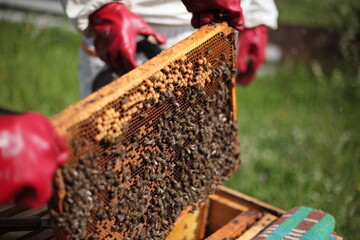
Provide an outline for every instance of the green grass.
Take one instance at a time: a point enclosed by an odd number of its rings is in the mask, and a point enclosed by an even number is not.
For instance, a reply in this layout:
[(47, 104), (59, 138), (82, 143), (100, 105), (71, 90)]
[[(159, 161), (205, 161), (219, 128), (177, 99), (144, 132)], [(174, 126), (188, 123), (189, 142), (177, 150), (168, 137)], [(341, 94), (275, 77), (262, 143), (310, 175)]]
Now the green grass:
[(289, 209), (298, 205), (303, 205), (321, 209), (333, 215), (337, 221), (336, 231), (348, 239), (360, 239), (358, 228), (360, 224), (360, 153), (359, 98), (350, 98), (346, 95), (345, 86), (339, 78), (339, 69), (335, 68), (327, 73), (320, 74), (321, 66), (315, 63), (312, 68), (301, 65), (284, 64), (278, 67), (275, 74), (260, 77), (248, 88), (238, 88), (237, 93), (239, 128), (243, 165), (237, 172), (225, 185), (284, 209)]
[[(350, 88), (347, 80), (354, 77), (344, 73), (338, 66), (324, 71), (319, 64), (315, 63), (311, 66), (287, 64), (278, 65), (275, 71), (260, 77), (247, 88), (237, 88), (239, 124), (243, 164), (226, 185), (283, 209), (288, 209), (298, 205), (304, 205), (321, 209), (330, 213), (336, 218), (336, 231), (347, 239), (360, 239), (358, 228), (360, 224), (360, 167), (359, 87), (360, 80), (354, 79)], [(38, 30), (27, 24), (12, 24), (0, 21), (0, 54), (0, 105), (21, 111), (35, 110), (50, 117), (78, 99), (78, 51), (80, 40), (80, 35), (58, 29), (50, 29)]]
[(60, 111), (78, 99), (78, 77), (77, 73), (78, 65), (77, 55), (81, 39), (79, 35), (61, 29), (53, 28), (42, 30), (37, 29), (29, 24), (11, 24), (1, 21), (0, 24), (1, 31), (0, 38), (0, 104), (3, 107), (7, 107), (22, 111), (34, 110), (50, 116)]
[(322, 27), (341, 30), (349, 28), (349, 24), (354, 24), (358, 25), (360, 10), (360, 1), (356, 0), (345, 0), (341, 1), (335, 0), (304, 0), (300, 1), (294, 0), (275, 0), (277, 6), (279, 11), (279, 22), (281, 23), (310, 26)]
[(320, 0), (316, 1), (312, 0), (304, 0), (300, 1), (292, 0), (276, 0), (276, 4), (278, 8), (279, 12), (279, 21), (282, 23), (286, 23), (304, 25), (308, 26), (337, 27), (339, 23), (337, 17), (337, 10), (339, 7), (339, 2), (331, 0)]

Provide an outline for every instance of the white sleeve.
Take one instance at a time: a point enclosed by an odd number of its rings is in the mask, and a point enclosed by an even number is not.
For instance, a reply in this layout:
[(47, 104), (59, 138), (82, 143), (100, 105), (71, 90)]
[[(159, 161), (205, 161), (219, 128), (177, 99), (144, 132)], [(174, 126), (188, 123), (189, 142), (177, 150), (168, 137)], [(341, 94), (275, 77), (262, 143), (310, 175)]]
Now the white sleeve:
[(99, 9), (103, 6), (109, 3), (116, 2), (121, 2), (125, 4), (129, 0), (60, 0), (66, 15), (71, 21), (77, 30), (86, 36), (89, 32), (89, 15), (90, 15), (94, 12)]
[(264, 25), (270, 28), (276, 29), (277, 25), (278, 11), (276, 6), (274, 0), (242, 0), (241, 2), (241, 6), (243, 10), (245, 27), (248, 28), (252, 28), (260, 25)]

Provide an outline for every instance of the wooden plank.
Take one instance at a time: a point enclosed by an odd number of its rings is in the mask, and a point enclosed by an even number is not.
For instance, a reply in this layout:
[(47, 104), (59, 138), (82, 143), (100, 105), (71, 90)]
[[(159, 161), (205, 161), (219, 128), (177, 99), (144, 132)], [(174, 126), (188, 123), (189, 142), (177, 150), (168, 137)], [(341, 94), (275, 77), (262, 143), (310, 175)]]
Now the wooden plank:
[[(16, 223), (16, 228), (21, 227), (15, 230), (10, 230), (10, 227), (7, 231), (5, 227), (0, 227), (0, 233), (1, 239), (20, 239), (25, 237), (35, 233), (43, 231), (45, 229), (37, 229), (33, 227), (29, 227), (29, 223), (34, 222), (38, 222), (29, 218), (33, 218), (40, 217), (45, 217), (48, 213), (47, 205), (43, 205), (42, 207), (34, 209), (29, 209), (19, 205), (9, 205), (5, 207), (2, 207), (2, 211), (0, 217), (3, 221), (7, 221), (6, 219), (15, 223)], [(21, 228), (22, 222), (28, 226), (28, 228)]]
[(203, 239), (204, 238), (207, 221), (208, 210), (209, 202), (204, 202), (197, 205), (200, 205), (197, 210), (191, 213), (192, 206), (188, 206), (185, 210), (183, 210), (180, 216), (176, 221), (173, 228), (171, 232), (167, 237), (166, 240), (180, 239), (195, 240)]
[(42, 229), (44, 228), (40, 228), (38, 229), (32, 230), (16, 231), (6, 232), (1, 235), (0, 239), (3, 240), (27, 240), (31, 240), (42, 239), (40, 240), (50, 239), (54, 238), (54, 232), (52, 228)]
[(180, 224), (180, 222), (182, 222), (185, 217), (186, 219), (186, 217), (191, 210), (192, 208), (192, 206), (187, 206), (181, 213), (180, 215), (176, 220), (174, 224), (175, 225)]
[[(254, 198), (242, 193), (228, 188), (223, 186), (219, 186), (217, 191), (216, 194), (233, 201), (248, 207), (251, 208), (256, 209), (270, 213), (278, 217), (279, 217), (287, 212), (286, 211), (282, 209), (278, 208), (266, 203)], [(333, 233), (333, 234), (337, 240), (341, 240), (344, 239), (340, 236), (336, 235), (336, 233)]]
[[(236, 123), (238, 119), (237, 110), (237, 106), (236, 93), (236, 89), (234, 86), (231, 90), (231, 98), (233, 114), (233, 118)], [(240, 145), (236, 148), (236, 153), (240, 154), (241, 150)], [(232, 84), (236, 84), (235, 78), (234, 76), (231, 80)], [(238, 169), (240, 167), (241, 163), (241, 161), (236, 167), (235, 165), (235, 169)], [(240, 142), (238, 133), (236, 136), (237, 142)], [(236, 66), (233, 67), (236, 68)]]
[(29, 231), (11, 232), (7, 233), (0, 238), (2, 240), (41, 240), (54, 239), (54, 234), (53, 229), (45, 229), (47, 230)]
[(30, 231), (20, 231), (16, 232), (11, 232), (5, 233), (5, 234), (1, 236), (1, 240), (13, 240), (21, 238), (25, 236), (30, 233), (32, 232)]
[(235, 240), (247, 240), (251, 239), (257, 235), (263, 230), (273, 223), (274, 221), (278, 219), (279, 218), (271, 214), (266, 214), (252, 226), (238, 238)]
[[(233, 113), (233, 117), (234, 121), (237, 121), (238, 120), (237, 109), (236, 93), (236, 89), (237, 88), (233, 87), (231, 93), (232, 97), (231, 97)], [(233, 77), (231, 80), (234, 85), (236, 84), (235, 82), (235, 78)]]
[(20, 231), (35, 230), (41, 227), (41, 222), (42, 224), (41, 218), (36, 216), (24, 216), (22, 217), (12, 217), (0, 218), (0, 227), (1, 231), (9, 231), (7, 232), (14, 231)]
[(208, 199), (210, 199), (209, 214), (208, 219), (208, 223), (206, 231), (206, 235), (210, 235), (215, 232), (231, 220), (237, 216), (245, 210), (246, 212), (247, 208), (243, 207), (242, 207), (237, 203), (231, 201), (223, 197), (217, 195), (213, 195)]
[[(15, 216), (27, 211), (28, 209), (20, 205), (3, 205), (0, 214), (0, 220), (1, 218), (3, 222), (4, 221), (8, 218), (11, 219), (11, 217)], [(3, 236), (3, 235), (8, 233), (9, 231), (5, 229), (7, 228), (1, 227), (1, 220), (0, 223), (0, 236)], [(0, 237), (2, 238), (4, 237)]]
[(1, 212), (5, 211), (10, 208), (14, 206), (15, 205), (7, 204), (1, 204), (0, 207), (0, 215), (1, 213)]
[(221, 196), (217, 195), (210, 195), (209, 198), (210, 200), (218, 202), (233, 209), (238, 211), (243, 212), (248, 210), (248, 207), (245, 207), (245, 206), (238, 203), (230, 200)]
[(196, 231), (196, 240), (204, 239), (205, 238), (206, 228), (208, 221), (209, 210), (210, 200), (208, 199), (204, 202), (200, 210), (200, 213), (198, 219), (198, 227)]
[[(40, 217), (44, 216), (48, 213), (47, 206), (45, 205), (39, 208), (33, 209), (28, 209), (18, 205), (14, 205), (9, 208), (5, 210), (7, 212), (3, 215), (7, 215), (5, 217), (1, 216), (0, 215), (1, 222), (0, 220), (0, 235), (5, 234), (3, 233), (8, 232), (1, 224), (2, 223), (6, 223), (6, 218), (10, 221), (15, 222), (21, 224), (21, 222), (25, 223), (29, 223), (29, 218), (34, 218), (33, 222), (36, 217)], [(15, 213), (10, 216), (9, 217), (10, 213)], [(23, 210), (24, 211), (19, 211), (19, 210)], [(27, 230), (28, 229), (23, 229), (25, 230)], [(23, 230), (22, 229), (18, 229), (21, 230)], [(17, 226), (20, 227), (22, 226)]]
[(233, 238), (238, 237), (250, 226), (255, 223), (257, 219), (261, 216), (261, 212), (260, 212), (256, 210), (250, 209), (245, 212), (242, 213), (233, 219), (214, 233), (207, 238), (205, 239), (208, 240), (222, 240), (226, 238)]
[(193, 212), (194, 213), (189, 212), (185, 215), (182, 217), (181, 221), (177, 221), (174, 228), (173, 228), (171, 232), (166, 238), (166, 240), (180, 239), (195, 240), (196, 238), (196, 230), (198, 226), (198, 220), (197, 222), (200, 213), (200, 209), (197, 210)]
[(221, 196), (235, 202), (245, 206), (249, 208), (256, 209), (258, 210), (267, 212), (279, 217), (280, 216), (286, 212), (286, 211), (256, 199), (244, 194), (231, 189), (227, 188), (223, 186), (219, 186), (217, 191), (216, 194), (217, 195)]
[(47, 230), (35, 231), (30, 233), (16, 240), (46, 240), (54, 238), (54, 233), (52, 229), (45, 229)]
[(44, 205), (39, 208), (33, 209), (25, 209), (25, 210), (14, 215), (12, 215), (18, 217), (25, 216), (37, 216), (41, 217), (47, 214), (48, 213), (48, 209), (46, 205)]
[(28, 208), (25, 207), (20, 205), (7, 205), (3, 206), (0, 212), (0, 217), (10, 217), (23, 211), (27, 210)]

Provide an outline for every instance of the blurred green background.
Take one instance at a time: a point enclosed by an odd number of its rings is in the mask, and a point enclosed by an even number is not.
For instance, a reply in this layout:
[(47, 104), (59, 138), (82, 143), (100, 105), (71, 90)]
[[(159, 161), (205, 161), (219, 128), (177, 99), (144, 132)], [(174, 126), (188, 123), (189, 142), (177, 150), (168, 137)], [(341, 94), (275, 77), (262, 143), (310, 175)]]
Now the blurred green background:
[[(285, 59), (260, 76), (247, 88), (237, 88), (237, 101), (241, 150), (243, 165), (225, 185), (280, 208), (288, 209), (298, 205), (304, 205), (325, 210), (336, 218), (336, 232), (346, 239), (360, 239), (360, 116), (359, 19), (359, 1), (309, 0), (298, 1), (292, 0), (277, 0), (277, 4), (280, 12), (279, 20), (281, 24), (287, 24), (334, 29), (340, 34), (339, 48), (342, 54), (332, 62), (324, 64), (321, 59), (303, 62), (289, 58)], [(0, 105), (20, 111), (38, 111), (50, 117), (78, 100), (78, 50), (81, 39), (80, 35), (70, 31), (58, 28), (40, 29), (28, 23), (12, 23), (0, 20)]]

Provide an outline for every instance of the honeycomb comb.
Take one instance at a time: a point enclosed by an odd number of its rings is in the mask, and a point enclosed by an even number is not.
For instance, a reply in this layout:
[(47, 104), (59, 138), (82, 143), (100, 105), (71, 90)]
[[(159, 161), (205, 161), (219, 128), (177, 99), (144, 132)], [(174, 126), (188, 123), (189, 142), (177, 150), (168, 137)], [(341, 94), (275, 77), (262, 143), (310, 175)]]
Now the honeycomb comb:
[(234, 87), (233, 80), (235, 62), (234, 47), (235, 32), (225, 23), (205, 26), (192, 35), (137, 68), (63, 111), (52, 119), (52, 123), (67, 142), (70, 150), (70, 157), (67, 163), (57, 171), (55, 182), (56, 193), (50, 205), (55, 234), (58, 239), (164, 239), (171, 230), (184, 208), (195, 209), (198, 203), (203, 201), (240, 166), (239, 147), (237, 136)]

